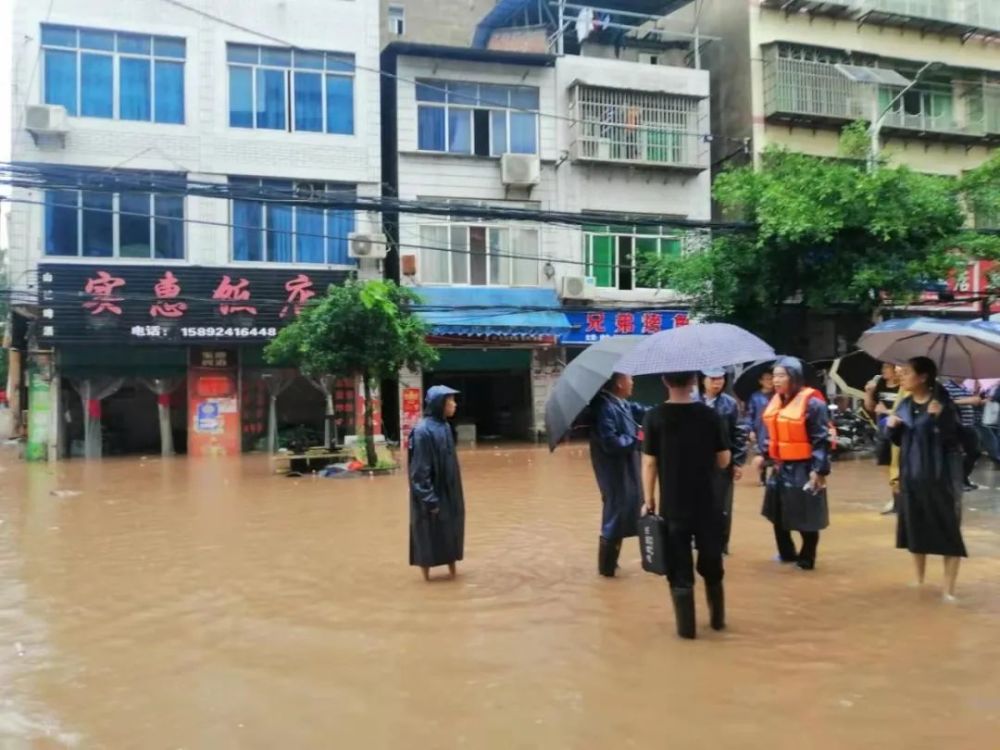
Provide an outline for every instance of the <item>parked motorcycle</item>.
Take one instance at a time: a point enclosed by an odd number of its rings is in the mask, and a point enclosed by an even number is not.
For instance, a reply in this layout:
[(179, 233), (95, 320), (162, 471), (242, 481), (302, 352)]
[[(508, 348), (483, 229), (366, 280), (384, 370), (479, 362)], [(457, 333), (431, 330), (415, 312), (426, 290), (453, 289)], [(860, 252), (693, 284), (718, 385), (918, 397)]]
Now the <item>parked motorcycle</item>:
[(874, 423), (865, 415), (842, 410), (835, 405), (830, 405), (829, 409), (834, 435), (832, 441), (833, 447), (832, 454), (833, 458), (837, 458), (847, 453), (864, 452), (870, 452), (874, 450), (877, 436), (877, 429)]

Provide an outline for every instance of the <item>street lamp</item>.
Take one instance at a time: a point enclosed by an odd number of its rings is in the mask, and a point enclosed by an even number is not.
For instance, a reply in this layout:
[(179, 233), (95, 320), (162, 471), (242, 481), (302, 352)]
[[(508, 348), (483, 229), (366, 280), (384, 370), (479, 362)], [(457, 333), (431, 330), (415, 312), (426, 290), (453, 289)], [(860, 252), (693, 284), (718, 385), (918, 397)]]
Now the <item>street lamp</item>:
[(885, 118), (898, 101), (918, 83), (923, 75), (931, 70), (943, 67), (943, 63), (934, 61), (927, 63), (920, 68), (912, 80), (904, 87), (898, 93), (879, 114), (878, 107), (877, 86), (875, 90), (873, 108), (874, 117), (869, 128), (870, 144), (868, 159), (868, 172), (874, 172), (877, 167), (880, 145), (880, 134)]

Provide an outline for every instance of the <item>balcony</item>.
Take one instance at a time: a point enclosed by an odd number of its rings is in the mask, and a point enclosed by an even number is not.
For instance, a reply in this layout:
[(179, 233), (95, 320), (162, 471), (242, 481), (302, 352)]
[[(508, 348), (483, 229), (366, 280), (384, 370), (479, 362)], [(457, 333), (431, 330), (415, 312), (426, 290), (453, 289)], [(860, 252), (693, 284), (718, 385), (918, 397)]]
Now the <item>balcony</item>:
[(592, 162), (672, 169), (697, 172), (707, 169), (709, 165), (709, 148), (705, 124), (702, 120), (699, 98), (661, 93), (604, 88), (577, 83), (571, 87), (572, 137), (571, 156), (577, 162)]
[(788, 13), (801, 12), (826, 15), (839, 16), (850, 15), (857, 11), (858, 0), (761, 0), (762, 7), (784, 11)]
[(1000, 3), (996, 0), (762, 0), (762, 6), (790, 13), (805, 12), (810, 14), (852, 18), (860, 22), (913, 28), (925, 32), (960, 35), (963, 39), (979, 35), (988, 37), (1000, 35)]
[[(765, 65), (764, 88), (766, 117), (770, 122), (837, 127), (854, 120), (871, 120), (876, 107), (882, 113), (899, 92), (900, 88), (851, 82), (832, 64), (779, 58), (772, 49)], [(1000, 86), (970, 81), (955, 81), (949, 85), (921, 85), (907, 92), (885, 115), (882, 133), (970, 143), (1000, 139)]]

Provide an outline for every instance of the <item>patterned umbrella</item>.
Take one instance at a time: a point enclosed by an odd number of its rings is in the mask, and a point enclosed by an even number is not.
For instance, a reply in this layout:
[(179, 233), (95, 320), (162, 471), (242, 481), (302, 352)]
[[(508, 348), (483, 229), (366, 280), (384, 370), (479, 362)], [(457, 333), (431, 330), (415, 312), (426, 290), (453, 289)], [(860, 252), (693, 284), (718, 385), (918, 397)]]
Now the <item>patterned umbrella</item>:
[(727, 367), (743, 363), (775, 358), (775, 351), (760, 338), (734, 325), (721, 323), (706, 323), (689, 325), (667, 330), (646, 338), (619, 362), (618, 370), (633, 375), (661, 374), (674, 372), (701, 371)]

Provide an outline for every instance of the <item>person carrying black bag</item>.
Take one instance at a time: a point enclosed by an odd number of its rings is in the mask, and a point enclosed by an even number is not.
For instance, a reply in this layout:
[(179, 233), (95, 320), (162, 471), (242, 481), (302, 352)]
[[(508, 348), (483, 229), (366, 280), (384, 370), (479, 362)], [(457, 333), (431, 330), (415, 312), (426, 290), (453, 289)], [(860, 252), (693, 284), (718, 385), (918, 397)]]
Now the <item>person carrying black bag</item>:
[(692, 390), (698, 374), (692, 372), (666, 374), (664, 381), (669, 391), (669, 400), (653, 409), (645, 416), (642, 473), (646, 512), (650, 514), (657, 512), (656, 489), (660, 490), (660, 512), (666, 528), (667, 572), (679, 636), (688, 639), (696, 638), (696, 619), (694, 593), (695, 575), (692, 541), (696, 542), (698, 553), (697, 570), (705, 582), (712, 628), (721, 631), (725, 626), (723, 543), (725, 520), (722, 498), (714, 491), (717, 470), (729, 467), (732, 459), (728, 432), (722, 420), (710, 406), (692, 400)]

